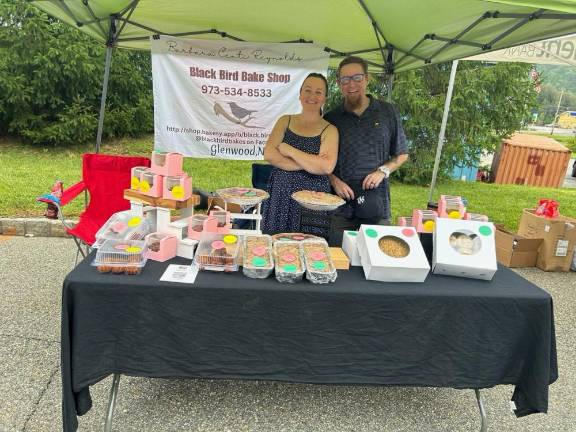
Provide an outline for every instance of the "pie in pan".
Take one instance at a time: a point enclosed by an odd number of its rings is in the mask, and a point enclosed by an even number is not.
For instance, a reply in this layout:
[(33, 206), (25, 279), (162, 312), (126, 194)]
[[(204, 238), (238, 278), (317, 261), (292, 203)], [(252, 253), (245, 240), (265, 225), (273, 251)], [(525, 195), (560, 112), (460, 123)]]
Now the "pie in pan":
[(313, 210), (331, 211), (346, 203), (343, 199), (336, 195), (330, 194), (329, 193), (306, 190), (301, 190), (292, 194), (292, 198), (304, 207)]
[(220, 189), (216, 191), (218, 196), (228, 202), (233, 203), (240, 205), (255, 205), (269, 197), (269, 194), (265, 191), (260, 189), (252, 188), (232, 187), (230, 188)]

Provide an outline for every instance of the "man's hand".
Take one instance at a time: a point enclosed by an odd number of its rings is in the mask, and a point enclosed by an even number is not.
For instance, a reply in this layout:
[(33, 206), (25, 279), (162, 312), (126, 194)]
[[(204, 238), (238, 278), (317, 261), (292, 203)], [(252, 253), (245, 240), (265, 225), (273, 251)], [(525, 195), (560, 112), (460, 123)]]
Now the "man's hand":
[(330, 180), (331, 184), (335, 191), (337, 195), (346, 200), (354, 200), (354, 193), (350, 186), (334, 175), (330, 175)]
[(375, 189), (381, 184), (385, 177), (384, 173), (378, 170), (377, 170), (368, 174), (363, 181), (362, 186), (363, 189), (366, 190)]

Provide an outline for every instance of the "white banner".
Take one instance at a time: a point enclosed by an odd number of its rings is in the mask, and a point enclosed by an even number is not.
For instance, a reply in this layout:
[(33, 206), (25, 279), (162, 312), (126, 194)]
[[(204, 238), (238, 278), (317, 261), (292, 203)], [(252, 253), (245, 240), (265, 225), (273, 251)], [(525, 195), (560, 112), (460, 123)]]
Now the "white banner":
[(152, 62), (154, 105), (155, 149), (161, 151), (175, 151), (191, 157), (229, 159), (262, 159), (264, 146), (269, 134), (277, 119), (283, 114), (300, 112), (299, 91), (304, 78), (311, 72), (327, 73), (329, 54), (313, 44), (269, 44), (231, 41), (194, 40), (163, 36), (152, 40)]
[(522, 45), (482, 54), (466, 58), (466, 60), (501, 62), (521, 62), (539, 64), (566, 65), (576, 66), (576, 36), (572, 35), (567, 37), (547, 40)]

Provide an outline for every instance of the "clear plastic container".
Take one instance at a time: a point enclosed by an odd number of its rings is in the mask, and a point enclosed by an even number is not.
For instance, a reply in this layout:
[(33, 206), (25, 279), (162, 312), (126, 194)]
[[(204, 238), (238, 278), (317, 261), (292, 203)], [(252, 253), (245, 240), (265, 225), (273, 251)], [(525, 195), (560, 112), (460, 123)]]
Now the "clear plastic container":
[(223, 271), (230, 272), (237, 271), (239, 266), (239, 261), (238, 257), (241, 245), (241, 241), (238, 236), (231, 234), (209, 233), (203, 233), (194, 256), (194, 262), (200, 270)]
[(307, 239), (314, 238), (316, 239), (321, 237), (319, 237), (311, 234), (303, 233), (280, 233), (272, 236), (272, 240), (275, 242), (276, 241), (285, 241), (289, 240), (294, 241), (301, 241)]
[(243, 272), (247, 277), (254, 278), (267, 278), (272, 272), (274, 268), (274, 263), (272, 251), (272, 238), (268, 235), (247, 235), (244, 237), (243, 258)]
[(306, 278), (313, 283), (323, 284), (333, 282), (337, 279), (337, 272), (330, 255), (329, 247), (326, 241), (322, 239), (308, 239), (301, 242), (306, 270)]
[(147, 234), (151, 233), (151, 226), (145, 217), (133, 213), (129, 211), (122, 211), (112, 215), (104, 225), (100, 228), (96, 234), (98, 249), (107, 240), (143, 240)]
[(300, 242), (294, 241), (276, 241), (273, 246), (275, 266), (275, 276), (278, 281), (284, 283), (293, 283), (301, 281), (305, 272), (305, 267), (300, 246)]
[(146, 263), (147, 259), (146, 250), (146, 242), (143, 240), (106, 240), (98, 250), (95, 258), (92, 264), (101, 273), (127, 274), (132, 275), (139, 274)]

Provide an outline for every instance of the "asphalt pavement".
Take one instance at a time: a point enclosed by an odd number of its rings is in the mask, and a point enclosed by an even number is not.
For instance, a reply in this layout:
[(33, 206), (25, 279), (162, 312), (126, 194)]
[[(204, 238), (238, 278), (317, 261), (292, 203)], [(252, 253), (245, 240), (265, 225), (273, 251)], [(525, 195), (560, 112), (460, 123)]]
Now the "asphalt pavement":
[(573, 167), (576, 162), (576, 159), (571, 159), (568, 165), (565, 177), (562, 188), (576, 188), (576, 177), (573, 177), (572, 174)]
[[(480, 420), (473, 391), (438, 388), (416, 388), (304, 385), (257, 381), (173, 380), (123, 377), (120, 382), (119, 398), (114, 419), (114, 431), (131, 432), (197, 431), (208, 432), (242, 431), (273, 432), (338, 432), (343, 431), (413, 432), (480, 431)], [(71, 240), (60, 238), (0, 237), (0, 431), (51, 432), (61, 430), (61, 404), (59, 359), (60, 351), (60, 301), (62, 281), (73, 266), (75, 247)], [(517, 419), (508, 408), (514, 387), (504, 385), (482, 391), (488, 416), (488, 431), (523, 432), (572, 432), (576, 430), (576, 273), (546, 273), (536, 269), (526, 269), (518, 272), (552, 294), (554, 301), (557, 346), (560, 379), (550, 387), (550, 412)], [(80, 431), (102, 431), (111, 377), (91, 387), (94, 404), (92, 410), (80, 419)]]

